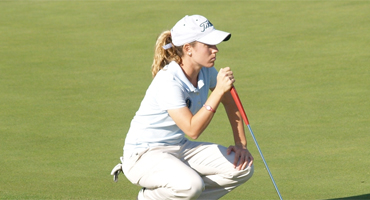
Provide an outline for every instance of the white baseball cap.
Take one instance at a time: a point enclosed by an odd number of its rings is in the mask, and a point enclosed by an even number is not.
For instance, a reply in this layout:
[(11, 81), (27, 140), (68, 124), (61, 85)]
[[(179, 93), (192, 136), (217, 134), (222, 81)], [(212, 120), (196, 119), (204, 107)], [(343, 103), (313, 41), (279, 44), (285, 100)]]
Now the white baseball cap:
[(216, 45), (222, 42), (222, 41), (226, 41), (230, 39), (231, 35), (230, 33), (218, 30), (215, 29), (213, 25), (209, 20), (202, 16), (198, 15), (194, 15), (190, 16), (186, 15), (185, 17), (178, 21), (175, 25), (171, 30), (172, 43), (176, 46), (181, 46), (187, 43), (190, 43), (196, 41), (210, 45)]

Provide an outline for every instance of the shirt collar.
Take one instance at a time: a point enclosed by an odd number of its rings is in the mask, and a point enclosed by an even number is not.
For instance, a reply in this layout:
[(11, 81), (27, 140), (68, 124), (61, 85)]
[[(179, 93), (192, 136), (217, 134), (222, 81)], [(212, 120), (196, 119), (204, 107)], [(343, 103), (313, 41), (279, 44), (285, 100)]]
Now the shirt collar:
[(203, 67), (200, 71), (198, 75), (198, 87), (196, 88), (188, 79), (185, 75), (183, 71), (179, 65), (174, 61), (173, 61), (168, 65), (163, 68), (166, 69), (181, 83), (188, 92), (199, 92), (200, 89), (205, 85), (204, 80), (204, 78)]

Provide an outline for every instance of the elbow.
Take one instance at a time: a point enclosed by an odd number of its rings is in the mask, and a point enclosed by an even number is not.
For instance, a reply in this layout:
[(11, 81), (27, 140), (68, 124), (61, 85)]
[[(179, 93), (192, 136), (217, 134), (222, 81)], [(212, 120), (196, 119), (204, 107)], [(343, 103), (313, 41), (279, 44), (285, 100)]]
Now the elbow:
[(195, 135), (193, 136), (189, 136), (190, 138), (194, 140), (198, 139), (199, 135)]
[(199, 137), (201, 133), (199, 132), (192, 132), (188, 131), (190, 132), (185, 132), (185, 134), (189, 137), (194, 140), (198, 139), (198, 137)]

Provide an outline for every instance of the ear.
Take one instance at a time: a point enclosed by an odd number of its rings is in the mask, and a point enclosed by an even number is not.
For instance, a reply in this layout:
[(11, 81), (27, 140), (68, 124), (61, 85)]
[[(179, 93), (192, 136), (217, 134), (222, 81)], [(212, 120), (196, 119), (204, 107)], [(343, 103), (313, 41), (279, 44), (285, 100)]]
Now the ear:
[(186, 55), (188, 51), (189, 52), (191, 50), (192, 46), (188, 43), (186, 44), (184, 44), (183, 47), (183, 51)]

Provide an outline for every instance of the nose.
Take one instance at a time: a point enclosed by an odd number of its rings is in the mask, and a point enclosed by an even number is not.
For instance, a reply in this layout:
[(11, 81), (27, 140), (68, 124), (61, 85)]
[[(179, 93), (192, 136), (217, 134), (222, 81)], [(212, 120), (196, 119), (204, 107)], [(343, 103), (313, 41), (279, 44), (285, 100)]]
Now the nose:
[(212, 45), (211, 47), (213, 52), (216, 53), (219, 51), (216, 45)]

